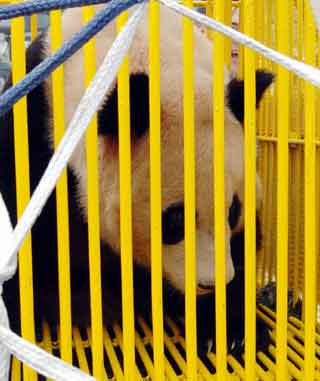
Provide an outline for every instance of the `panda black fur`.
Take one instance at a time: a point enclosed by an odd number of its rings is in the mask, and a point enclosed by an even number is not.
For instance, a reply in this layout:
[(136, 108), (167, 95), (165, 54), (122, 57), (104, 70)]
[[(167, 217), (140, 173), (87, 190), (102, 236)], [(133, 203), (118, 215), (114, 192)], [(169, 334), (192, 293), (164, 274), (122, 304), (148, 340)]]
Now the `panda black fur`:
[[(149, 240), (147, 223), (149, 215), (143, 213), (149, 206), (148, 189), (148, 180), (146, 176), (148, 157), (149, 102), (147, 46), (147, 12), (137, 32), (129, 57), (130, 65), (130, 102), (132, 141), (133, 191), (134, 282), (136, 314), (149, 315), (151, 307), (150, 260), (146, 256)], [(241, 125), (243, 118), (243, 82), (229, 77), (225, 71), (226, 103), (225, 115), (226, 131), (226, 182), (228, 187), (226, 208), (227, 234), (230, 240), (230, 250), (227, 254), (227, 305), (228, 345), (229, 351), (235, 341), (241, 346), (244, 335), (243, 193), (243, 133)], [(184, 234), (181, 222), (183, 203), (183, 188), (182, 77), (181, 24), (179, 16), (161, 6), (161, 113), (163, 148), (168, 151), (162, 152), (164, 185), (163, 194), (163, 218), (169, 215), (169, 225), (174, 221), (176, 234)], [(100, 191), (100, 210), (108, 216), (101, 224), (101, 262), (104, 318), (106, 323), (111, 323), (115, 320), (121, 321), (121, 278), (119, 248), (119, 235), (118, 180), (116, 174), (118, 170), (117, 156), (118, 152), (117, 135), (118, 131), (117, 88), (116, 82), (98, 112)], [(198, 202), (202, 205), (196, 224), (205, 229), (197, 231), (198, 255), (206, 261), (202, 267), (213, 270), (212, 225), (212, 201), (212, 145), (211, 42), (195, 29), (195, 94), (196, 130), (201, 144), (197, 147), (196, 168), (201, 182), (197, 182)], [(86, 213), (85, 166), (84, 147), (81, 143), (68, 166), (71, 280), (72, 290), (72, 323), (84, 326), (90, 323), (88, 247)], [(41, 328), (40, 320), (44, 317), (54, 326), (59, 322), (56, 212), (56, 200), (54, 192), (32, 230), (33, 269), (36, 325)], [(34, 190), (45, 169), (52, 154), (52, 113), (50, 99), (51, 84), (49, 79), (27, 96), (28, 111), (31, 193)], [(184, 316), (183, 272), (184, 266), (180, 254), (176, 262), (172, 262), (177, 250), (183, 253), (183, 237), (176, 243), (177, 237), (170, 229), (164, 236), (164, 311), (174, 316)], [(13, 152), (13, 115), (10, 111), (0, 121), (0, 163), (6, 163), (0, 166), (0, 190), (11, 215), (12, 223), (16, 225), (15, 168)], [(200, 271), (197, 302), (198, 351), (203, 354), (208, 348), (208, 342), (214, 340), (215, 329), (213, 274), (203, 277)], [(70, 119), (83, 92), (83, 72), (82, 53), (78, 52), (65, 65), (65, 75), (66, 125)], [(13, 279), (4, 285), (4, 297), (9, 310), (11, 327), (20, 333), (18, 278), (17, 274)], [(31, 70), (49, 54), (48, 39), (45, 34), (38, 37), (27, 51), (27, 71)], [(112, 22), (97, 37), (97, 60), (99, 65), (114, 38), (116, 25)], [(81, 9), (67, 10), (63, 16), (64, 40), (81, 27)], [(257, 73), (257, 107), (264, 92), (272, 82), (274, 76), (262, 71)], [(263, 331), (257, 343), (259, 350), (267, 341), (267, 333)], [(174, 277), (179, 264), (182, 269), (178, 282)], [(144, 198), (135, 203), (135, 193)], [(113, 201), (116, 207), (111, 212), (108, 208)], [(168, 157), (169, 147), (174, 154)], [(260, 243), (260, 229), (256, 234)], [(235, 273), (232, 268), (231, 256)]]

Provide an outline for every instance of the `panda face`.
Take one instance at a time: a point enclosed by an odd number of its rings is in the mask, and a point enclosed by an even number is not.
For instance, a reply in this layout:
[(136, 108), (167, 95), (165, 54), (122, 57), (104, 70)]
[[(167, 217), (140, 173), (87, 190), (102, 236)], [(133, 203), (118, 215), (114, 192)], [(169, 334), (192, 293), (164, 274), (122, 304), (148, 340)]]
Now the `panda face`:
[[(185, 282), (184, 174), (183, 131), (182, 105), (170, 98), (168, 105), (162, 103), (161, 114), (161, 129), (162, 235), (163, 272), (166, 279), (179, 291), (184, 292)], [(143, 111), (148, 116), (148, 81), (145, 74), (140, 73), (130, 77), (131, 101), (132, 155), (132, 195), (133, 217), (133, 253), (135, 262), (147, 268), (150, 268), (150, 203), (149, 126), (141, 128), (148, 121), (135, 113)], [(195, 165), (196, 193), (196, 259), (198, 294), (211, 293), (215, 282), (214, 254), (213, 168), (213, 131), (211, 118), (196, 111), (195, 141), (196, 145)], [(110, 124), (111, 117), (107, 117), (110, 105), (109, 100), (114, 98), (112, 94), (99, 116), (100, 134), (99, 144), (100, 164), (100, 192), (101, 230), (103, 239), (110, 244), (115, 252), (120, 252), (119, 225), (120, 206), (119, 194), (118, 139), (116, 130)], [(227, 122), (225, 130), (226, 142), (225, 146), (226, 190), (225, 225), (226, 249), (226, 281), (231, 281), (234, 275), (230, 249), (231, 228), (228, 219), (234, 197), (242, 183), (243, 173), (243, 131), (240, 125), (232, 116), (227, 108), (224, 116)], [(109, 120), (107, 130), (102, 130), (103, 120)], [(139, 108), (134, 104), (134, 99), (139, 99)], [(201, 93), (196, 102), (200, 108)], [(147, 94), (145, 105), (141, 99)], [(139, 121), (139, 127), (136, 131), (134, 126)], [(210, 102), (208, 97), (207, 106), (210, 110)], [(240, 216), (233, 216), (236, 222)], [(140, 96), (135, 86), (139, 86)]]
[[(182, 47), (182, 29), (181, 18), (164, 6), (160, 6), (160, 20), (161, 82), (160, 86), (161, 104), (161, 181), (163, 237), (162, 250), (164, 277), (178, 290), (183, 293), (185, 288), (184, 186), (184, 165)], [(199, 295), (211, 292), (215, 282), (214, 224), (221, 221), (214, 221), (213, 172), (213, 147), (212, 72), (211, 42), (199, 31), (194, 29), (195, 62), (194, 95), (195, 108), (196, 224), (196, 251), (197, 291)], [(130, 104), (132, 176), (133, 258), (135, 263), (150, 269), (150, 169), (149, 122), (148, 11), (138, 27), (129, 55), (130, 71)], [(243, 229), (243, 218), (242, 214), (244, 175), (244, 144), (242, 123), (243, 119), (243, 82), (235, 79), (230, 81), (229, 74), (225, 70), (225, 213), (226, 283), (230, 282), (235, 274), (231, 256), (230, 241), (233, 232)], [(98, 144), (99, 164), (100, 217), (101, 239), (109, 244), (116, 253), (120, 253), (120, 212), (119, 185), (117, 84), (115, 82), (100, 108), (98, 116), (99, 140)], [(79, 79), (84, 77), (82, 59), (82, 53), (78, 51), (64, 66), (65, 81), (66, 123), (70, 120), (85, 88)], [(79, 145), (70, 162), (70, 167), (76, 176), (79, 184), (78, 196), (86, 219), (87, 211), (87, 184), (84, 139)], [(110, 47), (115, 38), (115, 24), (111, 23), (96, 37), (97, 67), (101, 62), (105, 53)], [(81, 12), (73, 10), (64, 12), (63, 20), (65, 40), (81, 27)], [(272, 83), (271, 76), (257, 76), (257, 105), (265, 89)], [(79, 17), (79, 27), (75, 27), (75, 18)], [(233, 200), (238, 200), (237, 206)]]

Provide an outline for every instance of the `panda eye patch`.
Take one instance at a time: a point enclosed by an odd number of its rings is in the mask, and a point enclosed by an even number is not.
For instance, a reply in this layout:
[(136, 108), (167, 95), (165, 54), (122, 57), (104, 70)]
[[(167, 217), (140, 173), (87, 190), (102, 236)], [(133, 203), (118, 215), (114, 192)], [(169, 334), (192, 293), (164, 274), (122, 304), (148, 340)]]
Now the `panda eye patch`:
[(177, 203), (169, 206), (162, 214), (162, 238), (163, 244), (169, 245), (173, 245), (178, 243), (184, 239), (184, 203)]
[(230, 228), (233, 229), (235, 228), (238, 222), (241, 215), (241, 204), (239, 199), (237, 195), (235, 194), (233, 197), (232, 203), (230, 207), (229, 212), (228, 220)]

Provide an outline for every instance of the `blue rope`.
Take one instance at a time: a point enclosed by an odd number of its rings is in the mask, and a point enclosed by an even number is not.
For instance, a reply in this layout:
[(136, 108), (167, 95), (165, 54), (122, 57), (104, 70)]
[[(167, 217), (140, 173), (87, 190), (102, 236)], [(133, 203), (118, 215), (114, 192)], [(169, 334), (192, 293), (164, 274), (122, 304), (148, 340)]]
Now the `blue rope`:
[(123, 11), (136, 4), (141, 3), (146, 0), (111, 0), (106, 6), (106, 8), (101, 11), (77, 33), (75, 34), (58, 49), (54, 54), (43, 61), (31, 71), (20, 81), (14, 86), (5, 91), (0, 97), (0, 117), (5, 113), (9, 111), (16, 102), (35, 88), (46, 78), (60, 65), (64, 63), (67, 59), (77, 51), (89, 40), (100, 31), (111, 21), (119, 15)]
[(6, 20), (17, 17), (21, 16), (25, 16), (57, 9), (64, 9), (82, 6), (87, 5), (94, 5), (108, 2), (109, 0), (35, 0), (22, 3), (0, 6), (0, 20)]

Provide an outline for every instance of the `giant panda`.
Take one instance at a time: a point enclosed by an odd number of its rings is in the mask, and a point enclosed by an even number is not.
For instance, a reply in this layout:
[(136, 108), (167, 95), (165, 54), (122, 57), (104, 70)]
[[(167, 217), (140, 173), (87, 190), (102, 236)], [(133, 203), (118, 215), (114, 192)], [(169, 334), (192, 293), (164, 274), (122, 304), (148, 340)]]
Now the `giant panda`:
[[(160, 10), (161, 89), (162, 225), (163, 293), (165, 314), (175, 317), (184, 317), (185, 270), (184, 259), (183, 96), (182, 53), (182, 22), (180, 16), (161, 5)], [(197, 323), (198, 351), (200, 355), (211, 349), (215, 334), (214, 292), (215, 288), (214, 263), (214, 224), (213, 195), (212, 42), (194, 27), (194, 57), (196, 165), (196, 229)], [(129, 54), (130, 76), (130, 108), (132, 164), (133, 252), (135, 308), (136, 315), (149, 316), (151, 308), (149, 149), (149, 117), (148, 12), (145, 12), (136, 32)], [(226, 68), (223, 73), (225, 90), (225, 214), (228, 351), (244, 341), (244, 275), (243, 248), (244, 226), (243, 215), (244, 195), (244, 84), (242, 80), (231, 77)], [(98, 111), (98, 146), (101, 243), (101, 261), (104, 322), (108, 324), (121, 320), (120, 228), (117, 83), (116, 79)], [(72, 305), (72, 323), (81, 327), (90, 324), (89, 267), (88, 263), (86, 161), (84, 138), (76, 149), (68, 165), (68, 179)], [(41, 327), (41, 319), (46, 319), (54, 328), (59, 322), (56, 213), (56, 196), (53, 192), (32, 231), (33, 273), (36, 328)], [(27, 95), (31, 192), (34, 190), (49, 161), (53, 151), (51, 80), (49, 78)], [(13, 115), (11, 110), (0, 121), (0, 190), (10, 213), (13, 226), (17, 221), (15, 182), (15, 161), (13, 153)], [(83, 50), (79, 50), (64, 64), (65, 122), (67, 126), (84, 92), (84, 65)], [(4, 298), (9, 309), (10, 323), (13, 330), (20, 333), (18, 274), (4, 285)], [(50, 54), (49, 31), (40, 34), (27, 50), (27, 72), (31, 70)], [(96, 36), (96, 61), (99, 66), (116, 36), (116, 25), (114, 20)], [(67, 39), (82, 27), (82, 9), (68, 9), (62, 15), (63, 40)], [(273, 81), (273, 75), (265, 71), (256, 71), (256, 97), (253, 101), (258, 106), (264, 93)], [(259, 349), (266, 342), (267, 332), (259, 327), (257, 343)], [(257, 205), (260, 205), (261, 189), (257, 180)], [(258, 247), (261, 240), (259, 227), (257, 233)], [(12, 86), (10, 80), (5, 88)]]

